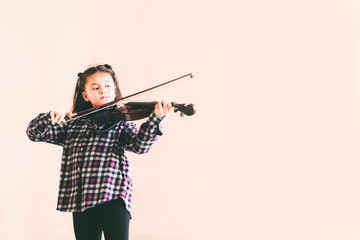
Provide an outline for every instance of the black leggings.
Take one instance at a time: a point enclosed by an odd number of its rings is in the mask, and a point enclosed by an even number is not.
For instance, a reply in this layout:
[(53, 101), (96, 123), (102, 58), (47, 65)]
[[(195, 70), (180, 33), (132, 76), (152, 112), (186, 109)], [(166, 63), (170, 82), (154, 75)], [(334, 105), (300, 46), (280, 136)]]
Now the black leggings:
[(117, 199), (105, 203), (78, 213), (73, 213), (73, 222), (76, 240), (101, 240), (102, 232), (103, 231), (106, 240), (128, 240), (129, 226), (130, 216), (127, 210), (126, 210), (124, 201), (121, 199)]

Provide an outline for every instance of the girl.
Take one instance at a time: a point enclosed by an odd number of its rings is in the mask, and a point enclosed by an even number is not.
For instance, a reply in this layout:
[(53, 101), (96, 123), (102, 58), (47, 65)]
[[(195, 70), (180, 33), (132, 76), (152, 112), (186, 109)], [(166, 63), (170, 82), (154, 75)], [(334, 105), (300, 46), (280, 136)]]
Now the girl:
[[(125, 154), (125, 150), (140, 154), (148, 152), (157, 137), (162, 134), (160, 124), (165, 115), (172, 109), (171, 104), (162, 101), (155, 106), (154, 111), (138, 130), (132, 122), (121, 121), (109, 130), (99, 133), (94, 126), (92, 119), (85, 117), (72, 121), (66, 122), (70, 113), (65, 113), (54, 111), (40, 114), (29, 123), (27, 130), (27, 134), (30, 140), (47, 142), (63, 146), (57, 211), (72, 212), (74, 231), (77, 240), (100, 240), (103, 231), (106, 240), (113, 240), (128, 239), (129, 223), (131, 216), (132, 183), (129, 173), (129, 163)], [(110, 65), (105, 64), (92, 67), (79, 74), (74, 94), (72, 112), (77, 112), (102, 105), (122, 97), (115, 74)], [(105, 128), (107, 126), (98, 126), (97, 129)]]

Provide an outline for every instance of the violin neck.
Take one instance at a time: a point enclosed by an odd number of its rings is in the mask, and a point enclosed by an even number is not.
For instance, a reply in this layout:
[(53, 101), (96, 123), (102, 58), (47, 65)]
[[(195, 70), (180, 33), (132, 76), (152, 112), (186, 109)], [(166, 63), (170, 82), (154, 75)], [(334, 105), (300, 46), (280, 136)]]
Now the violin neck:
[(154, 106), (159, 102), (155, 101), (151, 101), (153, 102), (129, 102), (125, 103), (126, 106), (135, 107), (149, 107)]
[[(160, 103), (156, 101), (152, 101), (150, 102), (131, 102), (125, 103), (126, 106), (135, 107), (149, 107), (154, 106), (158, 103)], [(178, 103), (174, 102), (171, 102), (172, 106), (174, 106)]]

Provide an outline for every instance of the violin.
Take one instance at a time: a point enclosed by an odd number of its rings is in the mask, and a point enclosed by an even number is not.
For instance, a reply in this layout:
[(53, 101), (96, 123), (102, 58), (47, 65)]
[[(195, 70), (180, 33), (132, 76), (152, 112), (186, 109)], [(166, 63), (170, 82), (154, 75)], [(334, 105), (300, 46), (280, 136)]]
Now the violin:
[[(158, 102), (154, 101), (150, 102), (124, 102), (124, 100), (160, 87), (174, 82), (187, 77), (193, 78), (195, 76), (190, 73), (185, 75), (169, 81), (150, 88), (113, 101), (103, 105), (96, 108), (92, 108), (76, 113), (72, 113), (70, 117), (70, 121), (86, 116), (91, 119), (93, 119), (95, 123), (95, 127), (105, 125), (112, 125), (106, 129), (106, 131), (112, 128), (117, 122), (122, 121), (133, 121), (142, 119), (148, 117), (154, 110), (155, 106)], [(171, 102), (171, 104), (174, 108), (174, 112), (180, 112), (181, 117), (185, 115), (190, 116), (196, 113), (195, 106), (192, 104), (179, 104), (175, 102)]]
[[(89, 115), (88, 117), (94, 120), (96, 125), (99, 126), (106, 124), (112, 124), (116, 123), (120, 121), (133, 121), (145, 118), (149, 116), (154, 110), (155, 106), (158, 102), (154, 101), (152, 102), (129, 102), (120, 107), (116, 107), (115, 109), (105, 110), (100, 112), (93, 115)], [(171, 102), (171, 104), (174, 108), (174, 112), (180, 112), (180, 117), (185, 115), (190, 116), (196, 113), (195, 108), (193, 104), (179, 104), (175, 102)]]

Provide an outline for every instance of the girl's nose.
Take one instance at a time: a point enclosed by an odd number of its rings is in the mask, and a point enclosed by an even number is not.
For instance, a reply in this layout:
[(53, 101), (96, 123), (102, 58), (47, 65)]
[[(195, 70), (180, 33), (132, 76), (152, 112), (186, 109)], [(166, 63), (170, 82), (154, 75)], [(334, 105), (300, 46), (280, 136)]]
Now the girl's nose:
[(106, 89), (105, 88), (101, 88), (100, 90), (100, 94), (105, 94), (106, 93)]

